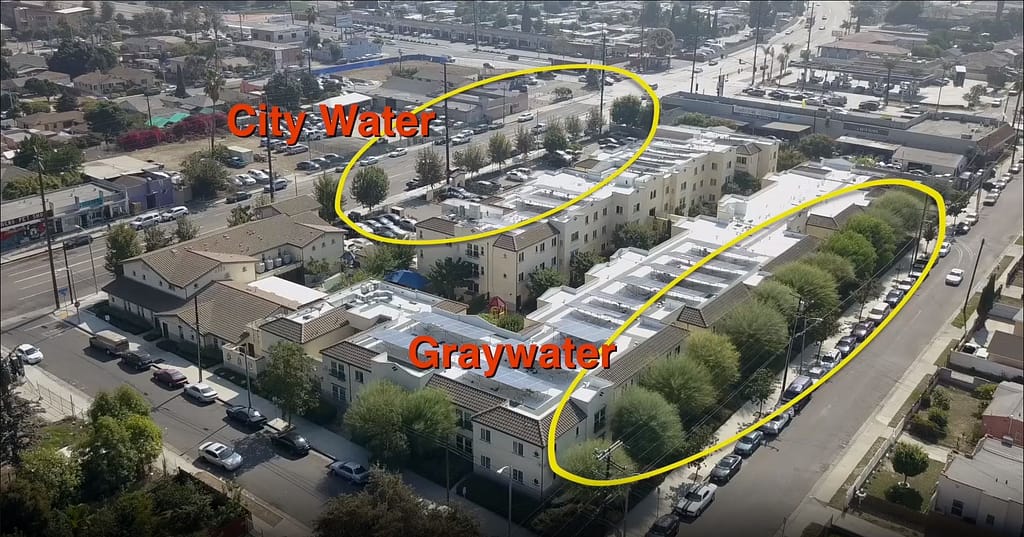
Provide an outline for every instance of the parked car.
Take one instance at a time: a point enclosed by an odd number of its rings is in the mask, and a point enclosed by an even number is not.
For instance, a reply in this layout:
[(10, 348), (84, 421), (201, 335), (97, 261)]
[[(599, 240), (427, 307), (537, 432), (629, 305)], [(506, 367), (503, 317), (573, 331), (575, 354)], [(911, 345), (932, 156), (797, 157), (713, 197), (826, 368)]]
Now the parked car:
[(117, 356), (130, 350), (130, 342), (126, 337), (111, 330), (101, 330), (89, 338), (89, 344), (90, 348), (101, 350), (108, 355), (113, 356)]
[(844, 336), (835, 344), (835, 349), (839, 351), (842, 355), (844, 357), (850, 354), (857, 344), (857, 338), (853, 336)]
[(946, 275), (945, 281), (946, 285), (955, 286), (959, 286), (963, 281), (965, 272), (961, 269), (953, 269)]
[(546, 123), (538, 123), (531, 128), (531, 132), (536, 135), (538, 134), (542, 134), (546, 132), (548, 127)]
[(765, 435), (772, 436), (776, 436), (782, 432), (787, 427), (794, 417), (794, 413), (792, 409), (788, 409), (777, 416), (765, 424), (760, 429)]
[(275, 444), (283, 448), (291, 454), (299, 456), (303, 456), (309, 453), (310, 449), (310, 444), (304, 437), (294, 430), (287, 430), (271, 436), (271, 441)]
[(734, 448), (734, 453), (743, 457), (747, 457), (753, 454), (759, 448), (763, 441), (764, 433), (757, 431), (753, 431), (740, 439), (736, 444)]
[(698, 517), (704, 512), (713, 501), (718, 487), (713, 484), (706, 484), (690, 490), (683, 495), (674, 507), (674, 511), (681, 516), (690, 517)]
[(874, 305), (868, 313), (867, 318), (879, 324), (891, 313), (892, 308), (887, 302), (879, 302)]
[(187, 384), (187, 377), (177, 369), (161, 369), (153, 372), (152, 377), (154, 381), (167, 387), (168, 388), (179, 388)]
[(156, 226), (161, 222), (161, 216), (157, 213), (150, 213), (137, 216), (129, 222), (129, 226), (133, 229), (137, 231)]
[(259, 182), (266, 182), (270, 180), (269, 175), (261, 170), (249, 170), (248, 173), (249, 175)]
[(841, 352), (837, 349), (833, 349), (821, 355), (817, 360), (820, 365), (827, 370), (830, 370), (836, 366), (842, 360), (843, 356)]
[(408, 150), (404, 148), (398, 148), (388, 153), (388, 158), (395, 158), (403, 156), (407, 154)]
[(261, 427), (267, 423), (267, 417), (263, 415), (260, 411), (254, 408), (240, 405), (230, 407), (225, 411), (228, 418), (249, 427)]
[(93, 236), (86, 234), (81, 234), (66, 240), (63, 243), (63, 249), (68, 250), (76, 248), (80, 246), (89, 245), (93, 240)]
[(714, 483), (724, 484), (730, 481), (732, 477), (738, 473), (742, 466), (742, 457), (735, 454), (730, 454), (722, 458), (712, 469), (710, 473), (710, 480)]
[(14, 353), (17, 358), (23, 363), (28, 364), (37, 364), (43, 360), (44, 356), (42, 352), (36, 347), (30, 344), (21, 344), (15, 348)]
[(149, 369), (156, 363), (156, 359), (154, 358), (147, 352), (138, 350), (121, 353), (119, 357), (121, 363), (128, 367), (130, 367), (137, 371), (144, 371)]
[(644, 537), (677, 537), (680, 525), (680, 520), (676, 515), (668, 514), (660, 517), (654, 522)]
[[(517, 122), (523, 123), (531, 121), (535, 119), (535, 114), (531, 112), (521, 113), (517, 118)], [(587, 77), (583, 77), (584, 79)]]
[(898, 289), (893, 288), (886, 295), (883, 301), (891, 307), (895, 307), (902, 299), (905, 295), (905, 291)]
[(361, 464), (353, 461), (337, 461), (330, 464), (328, 468), (331, 474), (359, 485), (365, 484), (368, 480), (371, 472)]
[(195, 384), (188, 384), (183, 391), (184, 395), (198, 402), (207, 403), (211, 403), (215, 401), (218, 395), (218, 393), (210, 386), (204, 383), (199, 383)]
[(965, 235), (969, 233), (971, 228), (970, 224), (966, 222), (959, 222), (953, 229), (953, 235)]
[(314, 172), (320, 169), (320, 165), (314, 162), (308, 160), (304, 160), (295, 165), (295, 169), (304, 171), (309, 172)]
[(285, 149), (284, 153), (288, 155), (292, 155), (304, 153), (309, 151), (309, 147), (303, 144), (295, 144), (297, 145), (290, 146)]
[(382, 158), (378, 156), (367, 156), (362, 159), (359, 164), (361, 166), (371, 166), (377, 164)]
[(850, 335), (858, 341), (862, 341), (868, 337), (873, 331), (876, 325), (875, 321), (867, 320), (859, 322), (852, 327)]
[(252, 193), (247, 191), (237, 191), (230, 194), (225, 198), (225, 203), (229, 204), (234, 203), (252, 198)]
[(270, 184), (266, 185), (263, 190), (266, 194), (272, 191), (277, 191), (284, 190), (289, 184), (288, 180), (284, 179), (277, 179)]
[(530, 171), (525, 168), (518, 168), (509, 172), (508, 176), (508, 180), (518, 182), (524, 182), (529, 179)]
[(238, 469), (243, 462), (242, 456), (229, 447), (219, 442), (205, 442), (199, 448), (199, 453), (202, 458), (208, 462), (218, 466), (227, 471), (233, 471)]

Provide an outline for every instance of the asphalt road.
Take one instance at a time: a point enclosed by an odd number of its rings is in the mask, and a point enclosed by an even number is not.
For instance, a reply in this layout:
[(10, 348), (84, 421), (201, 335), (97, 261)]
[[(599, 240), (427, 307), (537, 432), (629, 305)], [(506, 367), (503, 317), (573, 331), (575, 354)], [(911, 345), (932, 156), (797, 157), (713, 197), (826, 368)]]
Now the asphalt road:
[(188, 460), (198, 461), (197, 451), (200, 444), (207, 441), (221, 442), (232, 447), (244, 457), (243, 467), (231, 474), (199, 460), (196, 465), (222, 478), (233, 481), (257, 497), (308, 525), (312, 523), (321, 510), (324, 503), (334, 496), (353, 491), (351, 485), (327, 474), (326, 467), (331, 461), (315, 452), (298, 459), (282, 453), (271, 445), (266, 432), (246, 431), (225, 419), (225, 406), (219, 403), (201, 405), (183, 397), (180, 390), (169, 390), (152, 382), (149, 372), (137, 373), (123, 369), (116, 360), (88, 350), (88, 337), (79, 331), (61, 328), (58, 321), (47, 318), (4, 334), (1, 341), (9, 349), (23, 342), (34, 342), (46, 356), (40, 366), (91, 396), (102, 390), (111, 390), (123, 385), (129, 385), (141, 392), (152, 405), (152, 416), (162, 431), (165, 443)]
[(963, 268), (970, 274), (983, 237), (987, 240), (981, 256), (974, 288), (980, 289), (1006, 247), (1016, 240), (1024, 224), (1020, 203), (1024, 190), (1024, 180), (1018, 175), (1008, 186), (996, 207), (983, 207), (981, 220), (968, 235), (956, 238), (952, 252), (936, 264), (933, 275), (925, 280), (918, 292), (884, 331), (854, 360), (813, 395), (811, 402), (780, 436), (745, 462), (741, 471), (730, 483), (720, 488), (713, 506), (681, 533), (710, 536), (726, 535), (771, 536), (809, 493), (817, 481), (838, 457), (864, 422), (868, 420), (921, 352), (931, 344), (936, 334), (962, 305), (966, 296), (973, 293), (966, 284), (956, 288), (944, 286), (944, 275), (952, 268)]

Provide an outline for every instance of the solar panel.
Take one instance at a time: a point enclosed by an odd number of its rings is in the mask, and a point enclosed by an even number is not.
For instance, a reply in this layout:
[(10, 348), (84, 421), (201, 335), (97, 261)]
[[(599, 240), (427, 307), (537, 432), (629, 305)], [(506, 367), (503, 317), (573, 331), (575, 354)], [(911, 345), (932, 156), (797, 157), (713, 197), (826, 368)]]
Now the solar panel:
[(565, 334), (582, 341), (599, 345), (604, 343), (614, 332), (614, 330), (600, 327), (587, 323), (580, 322), (567, 317), (563, 317), (554, 322), (556, 329)]
[(432, 312), (423, 312), (411, 317), (415, 320), (421, 323), (435, 327), (454, 336), (460, 341), (476, 340), (478, 341), (490, 338), (494, 338), (495, 332), (481, 328), (454, 318), (442, 315)]

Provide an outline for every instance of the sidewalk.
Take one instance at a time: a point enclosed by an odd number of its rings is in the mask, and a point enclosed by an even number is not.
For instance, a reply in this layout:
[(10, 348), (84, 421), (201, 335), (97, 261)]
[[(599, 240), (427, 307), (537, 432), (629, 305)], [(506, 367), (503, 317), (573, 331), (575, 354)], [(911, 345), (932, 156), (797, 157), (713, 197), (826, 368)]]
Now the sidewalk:
[[(41, 368), (33, 366), (25, 366), (26, 381), (15, 390), (23, 397), (39, 402), (43, 411), (42, 417), (48, 421), (57, 421), (73, 415), (87, 420), (86, 411), (93, 401), (91, 397)], [(310, 534), (312, 530), (242, 490), (242, 501), (252, 514), (253, 528), (266, 537), (298, 537)], [(205, 483), (228, 494), (230, 488), (226, 483), (209, 473), (197, 468), (189, 461), (165, 445), (162, 455), (154, 464), (154, 468), (163, 468), (164, 472), (172, 473), (180, 469), (192, 474)]]
[[(44, 239), (26, 246), (12, 249), (0, 255), (0, 265), (5, 265), (10, 263), (44, 254), (47, 249)], [(65, 234), (56, 235), (52, 238), (53, 248), (55, 254), (61, 250), (63, 241), (78, 234)], [(103, 228), (91, 230), (88, 234), (95, 240), (105, 237), (107, 230), (105, 226), (100, 226)]]
[[(370, 455), (364, 448), (329, 430), (300, 417), (292, 419), (292, 426), (308, 439), (314, 450), (333, 460), (348, 460), (369, 461)], [(131, 344), (132, 349), (141, 348), (158, 360), (162, 360), (155, 368), (175, 368), (184, 373), (190, 382), (199, 382), (199, 368), (175, 354), (160, 349), (153, 343), (144, 341), (141, 337), (125, 334)], [(479, 522), (484, 535), (506, 535), (507, 520), (459, 496), (452, 491), (451, 500), (464, 506)], [(217, 391), (221, 402), (234, 405), (246, 405), (248, 398), (245, 390), (205, 369), (201, 380)], [(103, 330), (113, 330), (122, 334), (118, 329), (87, 311), (86, 307), (102, 299), (94, 295), (83, 300), (81, 322), (76, 325), (75, 315), (67, 316), (57, 312), (66, 322), (90, 334)], [(403, 479), (421, 496), (439, 504), (447, 503), (444, 488), (412, 472), (402, 471)], [(276, 405), (253, 393), (251, 405), (270, 419), (268, 427), (279, 430), (288, 426)], [(532, 535), (530, 531), (516, 525), (513, 532), (515, 536), (527, 537)]]

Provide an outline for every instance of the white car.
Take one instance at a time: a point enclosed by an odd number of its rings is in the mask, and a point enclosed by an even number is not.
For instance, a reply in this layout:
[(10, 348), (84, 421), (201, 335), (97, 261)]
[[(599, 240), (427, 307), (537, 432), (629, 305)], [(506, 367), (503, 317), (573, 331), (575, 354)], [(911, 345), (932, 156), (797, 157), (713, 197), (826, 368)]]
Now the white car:
[(713, 484), (706, 484), (687, 491), (679, 500), (674, 507), (674, 511), (678, 514), (685, 517), (696, 517), (703, 513), (713, 501), (718, 487)]
[(162, 221), (171, 221), (175, 220), (180, 217), (189, 215), (189, 211), (187, 207), (181, 206), (176, 206), (161, 213), (160, 217)]
[(337, 461), (330, 464), (328, 467), (331, 474), (347, 480), (355, 484), (364, 484), (369, 480), (370, 471), (361, 464), (353, 461)]
[(508, 180), (519, 182), (524, 182), (529, 179), (529, 169), (518, 168), (517, 169), (510, 171), (508, 175)]
[(585, 83), (588, 81), (587, 76), (583, 75), (582, 75), (577, 78), (579, 83)]
[(946, 257), (950, 253), (951, 249), (951, 244), (947, 241), (942, 243), (939, 250), (939, 257), (941, 258)]
[(141, 215), (135, 217), (128, 225), (133, 229), (137, 231), (156, 226), (160, 223), (161, 219), (160, 215), (157, 213), (150, 213)]
[(16, 357), (26, 364), (37, 364), (43, 360), (43, 354), (39, 349), (32, 345), (28, 344), (21, 344), (13, 350)]
[(964, 271), (961, 269), (952, 269), (947, 275), (945, 279), (945, 284), (952, 286), (959, 286), (962, 282), (964, 278)]
[(535, 114), (531, 112), (520, 114), (517, 118), (517, 122), (524, 123), (522, 122), (527, 122), (531, 121), (535, 119)]
[(364, 158), (360, 162), (360, 166), (369, 166), (377, 164), (382, 158), (378, 156), (369, 156)]
[(215, 401), (218, 395), (218, 393), (210, 386), (204, 383), (199, 383), (197, 384), (189, 384), (184, 389), (184, 394), (189, 397), (197, 401), (205, 403), (211, 403)]
[(403, 148), (398, 148), (388, 153), (388, 157), (393, 158), (395, 158), (403, 156), (407, 154), (408, 153), (407, 149)]
[(269, 181), (270, 178), (269, 175), (261, 170), (251, 170), (247, 173), (257, 181)]
[(239, 174), (235, 176), (237, 180), (240, 185), (238, 186), (248, 186), (255, 185), (257, 182), (255, 178), (248, 174)]
[(780, 434), (788, 425), (794, 417), (794, 412), (791, 407), (762, 426), (760, 430), (764, 432), (765, 434), (774, 436)]
[(199, 446), (199, 453), (202, 458), (212, 464), (219, 466), (227, 471), (233, 471), (239, 468), (243, 461), (242, 456), (229, 447), (219, 442), (206, 442)]

